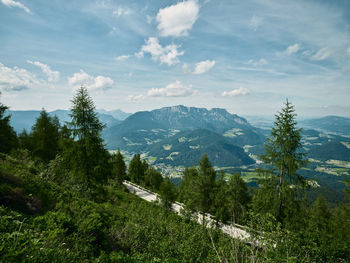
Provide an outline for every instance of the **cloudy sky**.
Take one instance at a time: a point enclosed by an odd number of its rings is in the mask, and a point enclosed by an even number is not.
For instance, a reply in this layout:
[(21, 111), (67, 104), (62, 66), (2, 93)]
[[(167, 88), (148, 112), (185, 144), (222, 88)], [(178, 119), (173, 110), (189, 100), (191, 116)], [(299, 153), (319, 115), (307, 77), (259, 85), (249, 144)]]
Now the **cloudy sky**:
[(124, 0), (78, 0), (74, 1), (56, 0), (0, 0), (0, 89), (2, 94), (0, 100), (14, 110), (45, 109), (68, 109), (76, 88), (82, 85), (88, 87), (97, 107), (108, 110), (117, 109), (132, 112), (181, 104), (205, 108), (221, 107), (240, 115), (271, 115), (280, 109), (287, 97), (295, 106), (298, 114), (302, 116), (341, 115), (350, 117), (350, 1), (261, 0), (241, 1), (217, 0), (193, 0), (183, 1), (161, 0), (140, 1)]

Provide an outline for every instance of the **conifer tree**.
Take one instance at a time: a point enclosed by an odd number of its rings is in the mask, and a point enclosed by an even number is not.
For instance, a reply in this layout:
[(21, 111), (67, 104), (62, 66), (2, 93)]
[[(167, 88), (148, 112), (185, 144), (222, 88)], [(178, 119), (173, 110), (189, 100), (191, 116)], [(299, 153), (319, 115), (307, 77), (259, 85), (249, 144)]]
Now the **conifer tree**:
[(145, 184), (148, 188), (149, 187), (154, 190), (159, 190), (160, 187), (163, 181), (163, 179), (162, 174), (152, 167), (149, 167), (145, 173)]
[(177, 194), (176, 189), (173, 183), (171, 182), (169, 177), (166, 177), (165, 179), (160, 186), (160, 191), (161, 203), (162, 205), (165, 209), (167, 211), (171, 210), (172, 204), (174, 202), (175, 202)]
[(283, 187), (287, 184), (303, 184), (303, 178), (295, 172), (306, 164), (305, 154), (301, 152), (302, 148), (301, 139), (301, 130), (296, 127), (297, 123), (295, 119), (296, 117), (295, 111), (293, 106), (287, 99), (285, 105), (285, 106), (279, 113), (275, 115), (275, 120), (274, 125), (271, 130), (270, 137), (265, 145), (265, 153), (262, 157), (262, 159), (266, 164), (271, 165), (274, 169), (274, 176), (278, 177), (277, 193), (279, 201), (277, 215), (277, 220), (281, 222), (282, 213), (284, 201), (283, 192)]
[[(17, 136), (14, 130), (10, 124), (10, 115), (5, 116), (6, 112), (7, 109), (8, 111), (8, 107), (0, 102), (0, 152), (7, 153), (9, 153), (11, 149), (16, 148), (18, 144)], [(0, 95), (1, 97), (1, 93), (0, 91)]]
[(196, 190), (198, 191), (198, 197), (199, 201), (198, 205), (199, 209), (203, 214), (203, 222), (204, 220), (204, 214), (209, 212), (213, 204), (214, 199), (215, 185), (216, 176), (216, 172), (212, 167), (207, 154), (204, 154), (201, 159), (199, 163), (199, 175), (198, 186)]
[(145, 172), (148, 167), (147, 166), (146, 167), (147, 163), (141, 161), (141, 159), (140, 154), (135, 154), (129, 164), (129, 168), (128, 170), (129, 176), (132, 182), (134, 182), (138, 184), (144, 182), (144, 178)]
[(49, 116), (49, 114), (43, 109), (40, 114), (32, 128), (31, 135), (30, 133), (30, 138), (32, 141), (32, 151), (34, 155), (38, 157), (46, 163), (55, 158), (55, 157), (59, 150), (59, 139), (60, 137), (59, 133), (60, 125), (57, 116), (53, 117)]
[(232, 222), (235, 223), (242, 223), (242, 221), (244, 217), (244, 213), (246, 212), (248, 203), (249, 203), (250, 199), (246, 185), (244, 181), (239, 174), (234, 174), (230, 179), (228, 183), (228, 188), (227, 193), (229, 202), (230, 212), (230, 213), (232, 217)]
[(113, 174), (119, 184), (122, 184), (123, 180), (125, 180), (127, 176), (126, 171), (126, 166), (123, 155), (121, 153), (119, 149), (118, 149), (117, 153), (112, 156), (113, 168)]
[(229, 203), (230, 203), (228, 195), (228, 186), (225, 180), (224, 176), (225, 176), (224, 172), (221, 172), (219, 177), (216, 183), (215, 197), (214, 199), (213, 206), (212, 210), (215, 215), (217, 223), (220, 221), (223, 223), (227, 223), (230, 217), (229, 208)]
[(70, 113), (71, 121), (69, 127), (74, 140), (73, 148), (70, 152), (70, 156), (77, 180), (81, 183), (84, 189), (92, 189), (104, 184), (111, 173), (111, 166), (109, 162), (109, 153), (105, 150), (101, 134), (102, 131), (105, 126), (99, 121), (98, 116), (95, 110), (95, 106), (93, 101), (85, 87), (80, 87), (77, 92), (72, 101), (71, 115)]

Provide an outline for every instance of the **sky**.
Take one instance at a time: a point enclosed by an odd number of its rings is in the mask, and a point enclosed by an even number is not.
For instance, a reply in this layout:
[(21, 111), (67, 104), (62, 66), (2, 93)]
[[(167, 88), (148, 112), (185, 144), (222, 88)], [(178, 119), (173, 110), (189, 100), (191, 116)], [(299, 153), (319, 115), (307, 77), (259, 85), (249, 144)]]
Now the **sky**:
[(218, 0), (191, 0), (183, 1), (161, 0), (144, 1), (120, 0), (77, 0), (73, 1), (59, 0), (0, 0), (0, 101), (12, 110), (69, 109), (77, 88), (83, 85), (87, 88), (98, 109), (120, 109), (129, 113), (182, 104), (188, 106), (211, 108), (218, 107), (240, 115), (272, 115), (279, 111), (287, 99), (293, 104), (299, 117), (334, 115), (350, 116), (350, 1), (344, 0), (277, 0), (254, 0), (240, 1)]

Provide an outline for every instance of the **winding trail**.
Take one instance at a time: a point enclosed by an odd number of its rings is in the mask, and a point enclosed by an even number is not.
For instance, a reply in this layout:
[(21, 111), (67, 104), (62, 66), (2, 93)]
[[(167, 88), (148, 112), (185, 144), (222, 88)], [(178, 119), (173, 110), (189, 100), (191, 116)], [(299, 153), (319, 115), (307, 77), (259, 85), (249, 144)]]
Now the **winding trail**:
[[(227, 225), (219, 222), (218, 227), (223, 233), (227, 234), (232, 237), (243, 241), (251, 244), (251, 237), (249, 233), (245, 231), (243, 226), (235, 224), (231, 225)], [(148, 190), (140, 186), (128, 181), (124, 181), (123, 183), (127, 188), (130, 192), (149, 202), (153, 202), (160, 199), (159, 195)], [(214, 226), (216, 222), (213, 216), (209, 214), (205, 214), (205, 222), (207, 227)], [(181, 216), (181, 211), (184, 207), (184, 205), (178, 202), (174, 202), (172, 206), (173, 211)], [(192, 218), (198, 222), (198, 223), (202, 224), (202, 215), (198, 213), (194, 213)]]

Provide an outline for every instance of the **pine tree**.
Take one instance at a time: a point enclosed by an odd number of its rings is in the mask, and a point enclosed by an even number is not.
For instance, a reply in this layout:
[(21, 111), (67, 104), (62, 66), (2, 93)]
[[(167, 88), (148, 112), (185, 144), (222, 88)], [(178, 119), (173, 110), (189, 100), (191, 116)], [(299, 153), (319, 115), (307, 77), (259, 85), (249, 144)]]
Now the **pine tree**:
[(175, 202), (177, 194), (176, 189), (173, 183), (171, 182), (169, 177), (166, 177), (165, 179), (160, 186), (160, 191), (161, 203), (162, 205), (165, 209), (167, 211), (171, 210), (172, 204), (174, 202)]
[[(7, 153), (11, 152), (10, 151), (18, 146), (18, 141), (17, 136), (14, 130), (10, 124), (10, 115), (5, 116), (6, 112), (9, 108), (0, 102), (0, 152)], [(1, 97), (1, 92), (0, 95)]]
[(95, 111), (95, 106), (93, 101), (85, 87), (78, 88), (78, 90), (72, 101), (71, 115), (70, 113), (71, 121), (69, 127), (73, 136), (74, 142), (72, 150), (68, 153), (71, 159), (77, 181), (82, 185), (82, 190), (93, 189), (105, 183), (111, 174), (111, 165), (109, 161), (109, 153), (105, 150), (101, 134), (102, 131), (105, 126), (99, 121), (97, 114)]
[(162, 174), (155, 169), (156, 168), (151, 167), (150, 169), (149, 167), (145, 173), (145, 185), (153, 190), (159, 190), (163, 180)]
[(228, 187), (228, 186), (225, 180), (225, 176), (224, 172), (221, 172), (219, 177), (216, 183), (215, 197), (214, 199), (212, 211), (216, 218), (217, 222), (220, 221), (223, 223), (227, 223), (228, 222), (230, 217), (229, 208)]
[(203, 213), (203, 222), (204, 220), (204, 214), (209, 212), (212, 207), (214, 201), (215, 185), (216, 176), (216, 172), (212, 167), (207, 154), (204, 154), (201, 159), (199, 163), (199, 178), (198, 182), (199, 184), (196, 190), (198, 191), (199, 204), (198, 205), (199, 211)]
[(246, 185), (244, 181), (239, 174), (234, 174), (230, 179), (228, 183), (228, 188), (227, 193), (229, 202), (230, 212), (230, 213), (232, 217), (232, 222), (235, 223), (242, 223), (242, 221), (244, 217), (244, 213), (246, 212), (248, 204), (250, 200), (250, 198)]
[(188, 167), (190, 168), (185, 168), (179, 187), (180, 199), (181, 202), (185, 204), (186, 208), (190, 210), (191, 211), (199, 210), (199, 189), (198, 191), (199, 183), (199, 175), (198, 170), (194, 167)]
[(126, 166), (123, 155), (121, 153), (119, 149), (118, 149), (117, 153), (112, 156), (113, 168), (113, 174), (115, 177), (118, 183), (121, 184), (125, 180), (127, 176), (126, 171)]
[(138, 183), (136, 184), (144, 183), (145, 172), (147, 169), (147, 163), (141, 161), (141, 159), (140, 154), (135, 154), (129, 164), (128, 174), (132, 182)]
[(34, 155), (38, 157), (46, 163), (55, 158), (55, 157), (59, 150), (59, 141), (60, 137), (59, 133), (60, 125), (57, 116), (53, 117), (49, 116), (49, 114), (43, 109), (40, 114), (32, 128), (31, 132), (30, 137), (32, 141), (32, 151)]
[(296, 127), (297, 123), (295, 119), (296, 117), (294, 108), (288, 100), (287, 100), (283, 109), (279, 113), (275, 115), (275, 120), (274, 125), (271, 131), (270, 137), (265, 145), (265, 153), (262, 157), (262, 160), (267, 164), (273, 166), (279, 181), (277, 187), (278, 200), (279, 200), (277, 215), (277, 220), (281, 222), (282, 212), (284, 200), (283, 193), (283, 187), (287, 184), (303, 184), (303, 178), (295, 172), (306, 164), (305, 154), (301, 152), (302, 147), (301, 140), (301, 130)]

